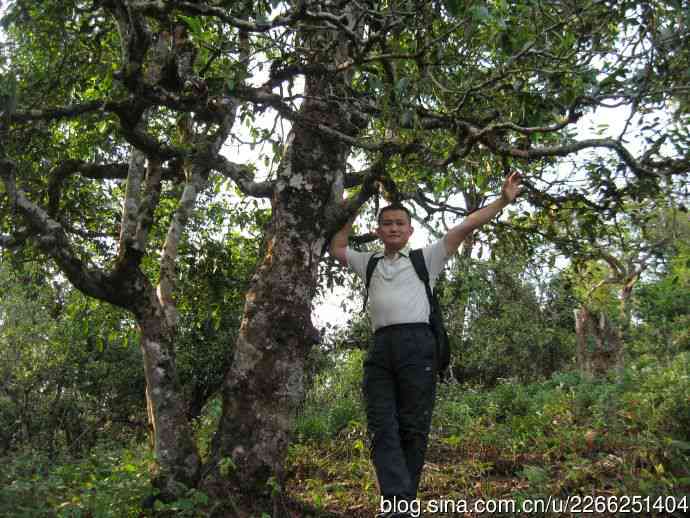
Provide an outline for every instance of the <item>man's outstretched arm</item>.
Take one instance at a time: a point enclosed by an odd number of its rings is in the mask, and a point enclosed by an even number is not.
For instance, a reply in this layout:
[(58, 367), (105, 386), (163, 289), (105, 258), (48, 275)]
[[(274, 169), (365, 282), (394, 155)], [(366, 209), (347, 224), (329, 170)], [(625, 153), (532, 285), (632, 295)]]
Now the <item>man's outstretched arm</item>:
[(496, 200), (490, 204), (474, 212), (459, 224), (451, 228), (446, 235), (446, 246), (448, 255), (454, 254), (457, 250), (459, 246), (470, 233), (495, 217), (501, 210), (514, 201), (520, 191), (520, 177), (518, 173), (514, 171), (505, 181), (501, 190), (501, 196)]
[(347, 265), (347, 260), (346, 251), (348, 243), (348, 239), (351, 232), (356, 215), (349, 219), (345, 225), (335, 234), (333, 236), (330, 242), (330, 247), (329, 249), (331, 256), (335, 257), (342, 265)]

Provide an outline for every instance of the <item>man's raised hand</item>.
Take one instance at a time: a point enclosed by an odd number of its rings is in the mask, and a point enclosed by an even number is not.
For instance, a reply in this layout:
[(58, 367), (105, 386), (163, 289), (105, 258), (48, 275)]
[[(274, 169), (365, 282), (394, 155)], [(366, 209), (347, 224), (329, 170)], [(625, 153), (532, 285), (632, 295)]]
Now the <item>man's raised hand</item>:
[(501, 191), (501, 196), (503, 200), (507, 203), (512, 203), (515, 199), (520, 193), (521, 189), (521, 175), (517, 172), (512, 172), (504, 182)]

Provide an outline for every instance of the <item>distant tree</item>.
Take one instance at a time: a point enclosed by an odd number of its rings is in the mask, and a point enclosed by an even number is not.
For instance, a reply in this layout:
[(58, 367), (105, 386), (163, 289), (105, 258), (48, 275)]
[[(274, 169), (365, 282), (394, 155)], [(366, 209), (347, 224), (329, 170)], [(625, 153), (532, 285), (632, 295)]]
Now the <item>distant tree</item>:
[(682, 224), (675, 211), (661, 208), (651, 200), (628, 207), (628, 213), (610, 221), (604, 239), (592, 240), (578, 252), (574, 258), (579, 271), (578, 290), (579, 307), (575, 309), (576, 329), (578, 337), (578, 361), (584, 372), (599, 373), (623, 362), (625, 347), (630, 338), (633, 310), (633, 293), (644, 272), (654, 268), (672, 248)]
[(28, 263), (10, 268), (6, 261), (0, 261), (0, 289), (3, 294), (0, 303), (0, 396), (1, 450), (38, 449), (54, 454), (61, 449), (78, 456), (94, 444), (99, 429), (108, 426), (114, 438), (129, 435), (133, 431), (143, 436), (146, 428), (143, 399), (144, 380), (140, 365), (140, 354), (132, 344), (135, 336), (131, 321), (123, 311), (85, 297), (45, 268)]
[(676, 228), (673, 238), (664, 250), (664, 254), (658, 268), (636, 286), (633, 315), (640, 323), (636, 339), (643, 341), (642, 351), (672, 355), (680, 351), (690, 351), (690, 308), (687, 303), (688, 295), (690, 291), (690, 222), (685, 211), (674, 210), (660, 215), (659, 220), (674, 221)]
[[(468, 270), (458, 279), (449, 278), (447, 290), (457, 283), (460, 288), (471, 285), (466, 312), (465, 332), (459, 336), (451, 332), (451, 338), (456, 352), (455, 357), (454, 374), (459, 381), (490, 386), (502, 379), (514, 379), (529, 381), (546, 377), (558, 370), (570, 365), (574, 354), (574, 330), (572, 326), (563, 328), (563, 323), (572, 320), (572, 306), (565, 307), (561, 301), (568, 298), (568, 289), (557, 276), (546, 286), (538, 286), (534, 278), (543, 267), (538, 260), (530, 266), (517, 251), (513, 254), (487, 261), (475, 260)], [(454, 320), (451, 316), (451, 328), (455, 329)]]

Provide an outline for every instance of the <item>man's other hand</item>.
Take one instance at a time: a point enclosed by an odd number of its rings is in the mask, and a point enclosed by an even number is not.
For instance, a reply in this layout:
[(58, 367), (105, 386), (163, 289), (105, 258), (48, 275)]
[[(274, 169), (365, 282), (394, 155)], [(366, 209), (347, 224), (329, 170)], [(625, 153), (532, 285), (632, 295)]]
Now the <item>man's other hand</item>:
[(504, 182), (501, 191), (501, 198), (507, 203), (512, 203), (515, 199), (520, 193), (521, 189), (521, 175), (517, 172), (512, 172)]

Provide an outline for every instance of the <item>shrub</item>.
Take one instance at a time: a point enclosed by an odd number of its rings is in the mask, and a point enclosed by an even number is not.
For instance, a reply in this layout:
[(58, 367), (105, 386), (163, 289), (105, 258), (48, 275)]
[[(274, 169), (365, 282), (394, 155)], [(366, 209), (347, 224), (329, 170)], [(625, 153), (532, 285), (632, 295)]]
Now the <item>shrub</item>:
[(335, 366), (316, 375), (312, 386), (306, 396), (305, 402), (296, 423), (296, 435), (300, 440), (309, 439), (323, 439), (334, 436), (341, 430), (345, 428), (353, 421), (364, 422), (364, 412), (361, 392), (362, 366), (364, 351), (358, 350), (349, 350), (339, 354), (339, 359)]

